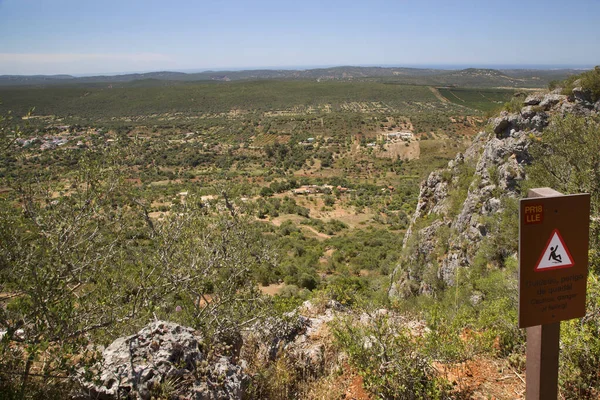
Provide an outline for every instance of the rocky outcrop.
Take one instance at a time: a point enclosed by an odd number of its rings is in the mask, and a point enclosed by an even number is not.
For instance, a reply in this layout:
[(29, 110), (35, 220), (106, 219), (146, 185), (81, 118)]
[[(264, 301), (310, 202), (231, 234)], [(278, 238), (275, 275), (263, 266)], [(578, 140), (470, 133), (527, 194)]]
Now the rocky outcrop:
[(241, 366), (233, 364), (228, 357), (220, 357), (208, 362), (201, 345), (202, 339), (193, 329), (169, 322), (159, 321), (150, 324), (134, 335), (119, 338), (103, 351), (102, 360), (88, 371), (80, 371), (79, 381), (84, 389), (85, 397), (92, 399), (149, 399), (158, 393), (164, 393), (165, 387), (170, 388), (175, 392), (169, 394), (180, 398), (204, 400), (231, 399), (242, 399), (245, 377)]
[(525, 167), (533, 161), (528, 149), (533, 140), (537, 140), (549, 123), (551, 115), (569, 113), (588, 115), (596, 112), (597, 104), (590, 103), (590, 97), (581, 88), (576, 88), (570, 96), (562, 95), (560, 89), (546, 94), (539, 93), (528, 96), (524, 102), (525, 106), (517, 113), (504, 112), (489, 121), (490, 131), (480, 133), (469, 148), (450, 162), (444, 170), (432, 172), (422, 184), (416, 209), (403, 241), (404, 254), (393, 274), (389, 294), (393, 296), (400, 296), (417, 291), (426, 293), (432, 290), (431, 283), (423, 277), (435, 275), (446, 284), (453, 285), (456, 271), (459, 267), (469, 267), (483, 239), (493, 233), (488, 232), (487, 218), (503, 211), (503, 198), (521, 198), (520, 183), (526, 178)]
[(502, 112), (500, 116), (491, 120), (492, 129), (498, 138), (506, 138), (519, 131), (528, 130), (540, 132), (548, 125), (548, 114), (540, 109), (538, 108), (541, 106), (527, 106), (522, 109), (520, 113), (515, 113), (511, 114), (505, 111)]
[(170, 322), (158, 321), (151, 323), (134, 335), (118, 338), (102, 352), (101, 360), (90, 368), (80, 370), (76, 377), (82, 389), (78, 398), (102, 400), (168, 398), (207, 400), (243, 399), (246, 388), (251, 379), (249, 363), (268, 365), (282, 357), (306, 379), (319, 377), (341, 366), (344, 356), (333, 348), (327, 326), (336, 316), (347, 312), (346, 308), (332, 300), (319, 307), (310, 302), (305, 302), (302, 307), (281, 317), (271, 317), (258, 322), (239, 335), (243, 344), (231, 351), (232, 345), (227, 345), (229, 357), (216, 354), (205, 347), (203, 337), (193, 329)]
[(244, 336), (245, 346), (242, 356), (265, 364), (270, 363), (283, 356), (292, 363), (294, 368), (306, 377), (317, 377), (330, 372), (341, 365), (340, 353), (333, 351), (330, 341), (323, 339), (328, 336), (328, 325), (335, 317), (348, 311), (339, 303), (331, 299), (327, 304), (319, 307), (309, 301), (305, 302), (298, 310), (286, 314), (281, 318), (269, 318), (256, 324), (253, 328), (247, 331)]
[(592, 94), (590, 90), (583, 89), (582, 87), (577, 87), (572, 90), (572, 92), (573, 96), (576, 101), (583, 103), (591, 103), (592, 101)]
[(439, 274), (447, 284), (453, 284), (454, 273), (459, 266), (469, 266), (482, 238), (488, 235), (487, 227), (483, 219), (501, 211), (501, 197), (518, 197), (520, 193), (519, 184), (525, 177), (525, 166), (531, 162), (531, 157), (528, 151), (531, 140), (530, 133), (521, 131), (505, 139), (491, 138), (485, 145), (475, 168), (474, 179), (469, 187), (467, 195), (460, 212), (450, 223), (451, 230), (458, 234), (451, 239), (449, 250), (442, 260)]
[(525, 101), (524, 99), (524, 104), (527, 106), (539, 105), (542, 101), (544, 97), (542, 93), (535, 93), (537, 94), (532, 94), (526, 97)]
[(567, 96), (564, 95), (551, 93), (551, 94), (546, 95), (543, 100), (539, 103), (539, 105), (543, 110), (547, 111), (557, 104), (566, 100)]

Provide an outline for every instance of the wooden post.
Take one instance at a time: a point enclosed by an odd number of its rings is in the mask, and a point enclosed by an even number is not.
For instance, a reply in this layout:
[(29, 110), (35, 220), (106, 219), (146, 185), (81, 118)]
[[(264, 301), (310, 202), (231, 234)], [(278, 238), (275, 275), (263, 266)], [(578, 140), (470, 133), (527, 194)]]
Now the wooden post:
[(559, 342), (560, 332), (560, 322), (550, 324), (542, 325), (526, 328), (527, 343), (526, 356), (526, 400), (556, 400), (558, 393)]
[[(560, 321), (552, 324), (533, 326), (526, 329), (526, 400), (556, 400), (558, 395), (559, 340), (560, 336)], [(563, 195), (561, 193), (549, 188), (539, 188), (528, 191), (528, 198), (539, 197), (553, 197)]]

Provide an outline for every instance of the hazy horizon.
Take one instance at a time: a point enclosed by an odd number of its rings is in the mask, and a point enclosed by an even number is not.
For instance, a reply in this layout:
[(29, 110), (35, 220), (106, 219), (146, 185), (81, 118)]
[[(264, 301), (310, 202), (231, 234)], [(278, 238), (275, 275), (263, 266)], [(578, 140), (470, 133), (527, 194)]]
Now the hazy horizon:
[(528, 64), (518, 65), (500, 65), (494, 64), (490, 65), (482, 64), (472, 65), (468, 64), (464, 65), (460, 64), (452, 65), (435, 64), (427, 65), (420, 64), (416, 65), (407, 64), (403, 65), (387, 65), (366, 64), (362, 65), (320, 65), (280, 66), (244, 67), (202, 68), (159, 70), (121, 71), (97, 73), (92, 72), (73, 74), (60, 73), (52, 74), (0, 74), (0, 76), (71, 76), (79, 78), (85, 77), (104, 76), (115, 76), (135, 74), (147, 74), (165, 72), (183, 73), (188, 74), (215, 72), (259, 71), (262, 70), (292, 70), (304, 71), (318, 69), (322, 69), (352, 67), (366, 68), (371, 67), (378, 68), (398, 68), (421, 69), (430, 69), (444, 71), (461, 70), (470, 68), (483, 69), (510, 70), (560, 70), (564, 69), (575, 70), (586, 70), (593, 69), (596, 65), (532, 65)]

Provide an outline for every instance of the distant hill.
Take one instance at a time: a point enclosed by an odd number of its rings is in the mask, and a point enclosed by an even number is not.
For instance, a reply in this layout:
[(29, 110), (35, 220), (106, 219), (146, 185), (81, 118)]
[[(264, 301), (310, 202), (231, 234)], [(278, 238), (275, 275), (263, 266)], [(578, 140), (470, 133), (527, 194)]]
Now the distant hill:
[(418, 68), (370, 67), (342, 66), (338, 67), (310, 69), (306, 70), (276, 70), (206, 71), (198, 73), (187, 73), (167, 71), (133, 74), (80, 77), (65, 75), (37, 75), (31, 76), (9, 75), (0, 76), (0, 86), (48, 85), (114, 83), (141, 81), (152, 85), (154, 81), (223, 81), (269, 79), (305, 79), (321, 81), (326, 80), (375, 80), (393, 83), (446, 86), (485, 87), (526, 87), (530, 88), (545, 87), (552, 80), (560, 80), (581, 72), (576, 70), (568, 69), (549, 70), (519, 69), (504, 70), (471, 68), (459, 70), (423, 69)]

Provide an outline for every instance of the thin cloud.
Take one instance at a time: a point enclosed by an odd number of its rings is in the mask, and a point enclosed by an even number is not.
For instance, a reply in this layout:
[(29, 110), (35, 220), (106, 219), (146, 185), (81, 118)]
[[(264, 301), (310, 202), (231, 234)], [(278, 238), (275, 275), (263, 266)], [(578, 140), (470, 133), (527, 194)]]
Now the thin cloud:
[(172, 58), (163, 54), (153, 53), (0, 53), (0, 75), (7, 74), (29, 75), (40, 74), (69, 74), (92, 73), (116, 73), (152, 69), (159, 67), (169, 68), (173, 62)]
[(58, 63), (107, 60), (114, 61), (144, 62), (167, 61), (170, 59), (166, 55), (153, 53), (118, 54), (104, 53), (90, 53), (86, 54), (78, 53), (0, 53), (0, 62), (46, 63)]

